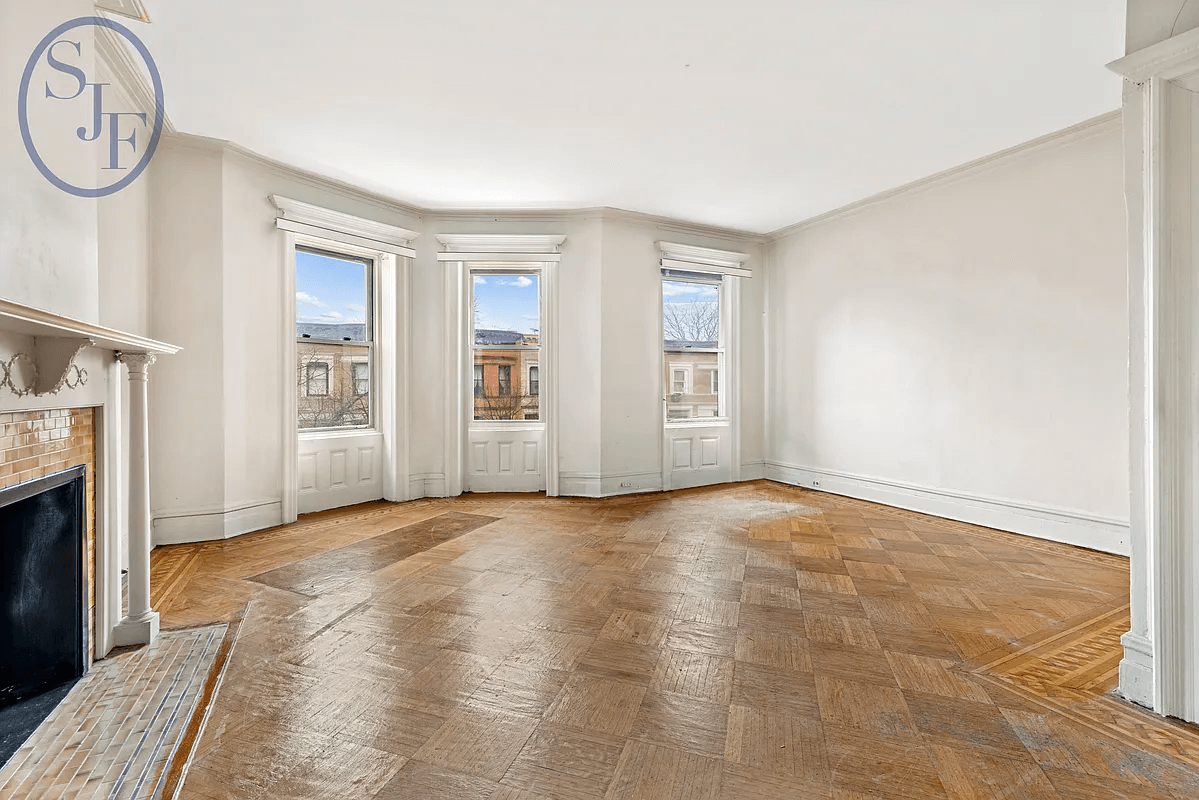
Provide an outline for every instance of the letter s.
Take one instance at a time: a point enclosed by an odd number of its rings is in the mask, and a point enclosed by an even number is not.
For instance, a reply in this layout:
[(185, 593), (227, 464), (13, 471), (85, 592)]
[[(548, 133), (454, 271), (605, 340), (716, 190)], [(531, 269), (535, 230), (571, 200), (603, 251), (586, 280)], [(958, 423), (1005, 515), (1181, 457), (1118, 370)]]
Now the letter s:
[(67, 40), (57, 40), (47, 50), (47, 59), (50, 67), (58, 71), (75, 77), (78, 84), (78, 90), (71, 96), (58, 96), (52, 92), (47, 81), (45, 85), (46, 97), (63, 100), (68, 100), (76, 98), (83, 92), (87, 82), (86, 75), (83, 70), (76, 66), (62, 62), (55, 58), (53, 54), (54, 48), (60, 44), (66, 44), (73, 45), (77, 53), (81, 55), (81, 43)]

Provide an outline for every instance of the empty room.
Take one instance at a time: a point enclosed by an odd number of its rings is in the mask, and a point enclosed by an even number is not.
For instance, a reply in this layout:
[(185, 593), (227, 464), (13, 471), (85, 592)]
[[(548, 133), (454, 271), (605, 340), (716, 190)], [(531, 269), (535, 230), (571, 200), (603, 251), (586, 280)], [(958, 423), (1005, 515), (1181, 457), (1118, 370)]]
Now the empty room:
[(0, 0), (0, 798), (421, 800), (863, 800), (867, 798), (1190, 798), (1199, 796), (1199, 381), (1199, 0), (884, 0), (317, 2), (313, 0)]

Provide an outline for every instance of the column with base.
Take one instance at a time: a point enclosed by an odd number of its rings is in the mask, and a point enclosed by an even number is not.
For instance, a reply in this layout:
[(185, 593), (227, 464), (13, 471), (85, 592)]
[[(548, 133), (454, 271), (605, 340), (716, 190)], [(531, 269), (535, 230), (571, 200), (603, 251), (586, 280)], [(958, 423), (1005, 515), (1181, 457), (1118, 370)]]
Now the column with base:
[(1129, 212), (1130, 510), (1132, 541), (1130, 585), (1130, 630), (1121, 639), (1125, 654), (1120, 666), (1120, 693), (1162, 714), (1199, 722), (1199, 597), (1193, 588), (1199, 580), (1199, 542), (1195, 534), (1199, 521), (1199, 461), (1194, 457), (1199, 437), (1199, 292), (1199, 194), (1199, 27), (1150, 45), (1108, 65), (1124, 77), (1125, 193)]
[(138, 353), (118, 353), (118, 359), (127, 366), (130, 383), (129, 421), (130, 441), (128, 494), (129, 498), (129, 535), (128, 606), (127, 615), (113, 632), (116, 645), (151, 643), (159, 633), (159, 614), (150, 608), (150, 556), (151, 544), (149, 490), (147, 381), (149, 368), (155, 361), (154, 354)]

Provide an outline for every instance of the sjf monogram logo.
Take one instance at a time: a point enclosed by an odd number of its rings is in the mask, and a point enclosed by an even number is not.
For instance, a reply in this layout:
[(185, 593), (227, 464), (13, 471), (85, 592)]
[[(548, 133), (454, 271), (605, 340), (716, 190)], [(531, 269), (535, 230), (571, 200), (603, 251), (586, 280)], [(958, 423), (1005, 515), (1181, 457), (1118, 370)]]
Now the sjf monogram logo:
[[(130, 185), (147, 167), (160, 140), (164, 119), (163, 89), (160, 76), (146, 45), (127, 27), (102, 17), (83, 17), (61, 24), (44, 37), (31, 55), (22, 76), (18, 100), (18, 118), (25, 147), (35, 166), (52, 184), (74, 195), (90, 198), (108, 196)], [(108, 84), (99, 81), (87, 71), (93, 60), (88, 32), (100, 37), (102, 27), (126, 39), (144, 62), (153, 85), (155, 107), (152, 112), (117, 107), (118, 100)]]

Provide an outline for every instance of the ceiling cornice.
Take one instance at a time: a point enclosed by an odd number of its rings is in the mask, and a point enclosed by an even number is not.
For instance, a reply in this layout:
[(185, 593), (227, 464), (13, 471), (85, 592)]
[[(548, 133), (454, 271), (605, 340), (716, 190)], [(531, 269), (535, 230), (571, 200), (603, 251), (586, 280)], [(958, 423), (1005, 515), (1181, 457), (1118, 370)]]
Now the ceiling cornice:
[(1121, 110), (1115, 110), (1061, 130), (1045, 135), (966, 163), (877, 194), (772, 232), (765, 237), (770, 242), (776, 242), (802, 231), (850, 215), (899, 196), (915, 193), (965, 178), (984, 171), (998, 162), (1077, 142), (1121, 128)]
[[(148, 83), (146, 77), (129, 51), (124, 37), (109, 28), (97, 25), (95, 29), (94, 43), (97, 58), (126, 97), (140, 110), (148, 113), (156, 107), (154, 89)], [(164, 107), (163, 112), (163, 135), (174, 134), (176, 130)], [(97, 10), (109, 10), (105, 7), (97, 3)]]

